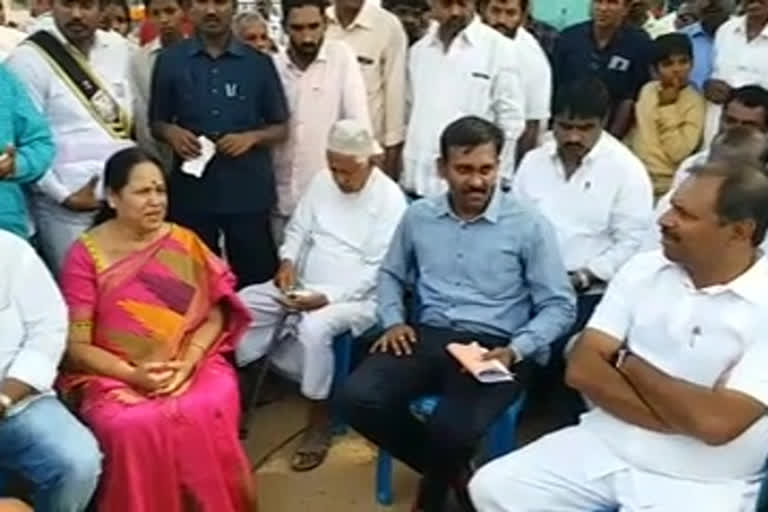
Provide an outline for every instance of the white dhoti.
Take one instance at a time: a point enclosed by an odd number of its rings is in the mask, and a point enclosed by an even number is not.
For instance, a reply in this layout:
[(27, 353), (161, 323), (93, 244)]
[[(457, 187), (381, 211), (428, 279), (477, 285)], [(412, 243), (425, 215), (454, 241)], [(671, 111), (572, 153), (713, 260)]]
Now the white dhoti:
[(96, 213), (88, 212), (76, 212), (59, 205), (44, 195), (34, 194), (30, 202), (40, 249), (45, 260), (54, 274), (58, 274), (71, 247), (81, 234), (92, 226)]
[[(596, 436), (582, 425), (564, 429), (549, 435), (485, 466), (478, 471), (470, 483), (470, 493), (477, 512), (594, 512), (618, 509), (623, 512), (680, 512), (685, 511), (708, 512), (754, 512), (760, 481), (725, 480), (717, 481), (688, 480), (638, 469), (619, 458)], [(666, 455), (659, 452), (658, 457), (662, 458)]]
[[(302, 394), (312, 400), (322, 400), (329, 397), (334, 371), (333, 339), (347, 330), (359, 335), (375, 323), (375, 306), (374, 301), (333, 303), (314, 311), (302, 313), (295, 336), (288, 339), (281, 339), (270, 360), (278, 371), (287, 377), (300, 383)], [(237, 366), (244, 366), (264, 356), (268, 350), (274, 334), (285, 312), (284, 307), (275, 300), (283, 294), (271, 281), (266, 283), (250, 286), (240, 291), (239, 295), (253, 315), (253, 321), (236, 351)]]

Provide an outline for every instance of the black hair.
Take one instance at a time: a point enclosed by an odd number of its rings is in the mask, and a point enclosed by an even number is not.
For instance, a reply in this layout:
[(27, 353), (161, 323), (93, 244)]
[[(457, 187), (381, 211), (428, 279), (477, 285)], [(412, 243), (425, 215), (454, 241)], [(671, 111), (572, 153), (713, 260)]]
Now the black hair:
[[(177, 3), (182, 10), (187, 10), (190, 6), (192, 0), (172, 0)], [(144, 0), (145, 11), (149, 11), (151, 7), (153, 0)]]
[(737, 101), (747, 107), (752, 108), (762, 107), (765, 118), (765, 123), (768, 127), (768, 90), (758, 85), (746, 85), (732, 90), (725, 105), (726, 106), (732, 102)]
[(128, 22), (131, 22), (130, 8), (127, 0), (101, 0), (99, 5), (102, 10), (110, 6), (116, 6), (121, 8), (126, 16)]
[(325, 11), (328, 4), (327, 0), (282, 0), (282, 14), (284, 23), (286, 22), (292, 9), (296, 9), (304, 7), (316, 7), (324, 17), (325, 15)]
[(429, 10), (429, 5), (427, 0), (383, 0), (382, 5), (385, 9), (393, 9), (397, 7), (408, 7), (424, 11)]
[(711, 145), (708, 161), (729, 160), (744, 160), (756, 163), (768, 171), (768, 136), (751, 127), (743, 126), (735, 126), (717, 135)]
[[(478, 12), (480, 12), (487, 8), (491, 0), (476, 0), (476, 8)], [(528, 11), (529, 4), (529, 0), (519, 0), (520, 10), (524, 13)], [(400, 0), (400, 4), (412, 4), (407, 0)], [(503, 0), (508, 1), (510, 0)]]
[[(104, 176), (104, 186), (105, 192), (110, 191), (114, 193), (118, 193), (123, 190), (130, 180), (133, 169), (138, 165), (144, 163), (152, 163), (162, 170), (163, 166), (158, 160), (138, 147), (134, 146), (119, 151), (113, 154), (107, 161), (105, 165)], [(104, 200), (95, 218), (93, 225), (96, 226), (116, 217), (116, 211)]]
[(597, 77), (587, 77), (569, 82), (557, 90), (554, 101), (553, 116), (566, 115), (571, 118), (582, 119), (588, 119), (597, 118), (601, 120), (605, 119), (611, 109), (611, 98), (605, 85)]
[(476, 116), (465, 116), (454, 121), (447, 126), (443, 131), (440, 137), (440, 151), (441, 157), (444, 161), (448, 159), (450, 149), (459, 147), (464, 148), (475, 148), (482, 145), (490, 143), (494, 145), (497, 156), (501, 153), (504, 143), (504, 135), (502, 130), (494, 124), (486, 120)]
[(654, 67), (658, 67), (660, 63), (676, 55), (682, 55), (686, 56), (693, 62), (693, 50), (691, 41), (687, 35), (676, 33), (669, 33), (657, 37), (653, 42), (653, 63)]
[(764, 241), (768, 224), (768, 176), (753, 162), (749, 162), (743, 159), (730, 159), (717, 161), (694, 167), (691, 173), (698, 177), (703, 176), (722, 178), (715, 207), (716, 213), (723, 223), (730, 223), (748, 220), (754, 221), (755, 229), (751, 242), (756, 248)]

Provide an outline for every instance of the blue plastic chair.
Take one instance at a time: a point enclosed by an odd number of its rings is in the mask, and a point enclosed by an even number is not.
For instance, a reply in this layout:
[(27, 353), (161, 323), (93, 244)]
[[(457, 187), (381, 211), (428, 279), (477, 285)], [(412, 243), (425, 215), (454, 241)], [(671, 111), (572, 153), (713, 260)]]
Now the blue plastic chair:
[[(494, 459), (510, 452), (516, 448), (518, 420), (526, 399), (526, 393), (524, 390), (520, 396), (492, 426), (488, 434), (488, 460)], [(392, 476), (392, 456), (380, 449), (378, 456), (376, 471), (376, 501), (381, 505), (388, 506), (393, 503)], [(415, 400), (411, 405), (411, 413), (416, 417), (422, 420), (426, 420), (436, 408), (439, 400), (439, 396), (428, 396)]]
[[(350, 331), (348, 331), (335, 337), (333, 346), (334, 354), (334, 374), (332, 387), (333, 391), (339, 389), (351, 371), (353, 352), (353, 345), (355, 340)], [(332, 422), (332, 431), (334, 435), (343, 435), (347, 433), (347, 428), (337, 411), (333, 411)]]

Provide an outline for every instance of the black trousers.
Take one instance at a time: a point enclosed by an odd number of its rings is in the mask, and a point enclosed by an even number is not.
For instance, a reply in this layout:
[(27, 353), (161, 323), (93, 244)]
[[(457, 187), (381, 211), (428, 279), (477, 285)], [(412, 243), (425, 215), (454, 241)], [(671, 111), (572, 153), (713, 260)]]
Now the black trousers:
[[(423, 326), (416, 329), (419, 341), (413, 346), (413, 355), (399, 357), (378, 353), (369, 356), (347, 379), (337, 399), (339, 410), (349, 424), (364, 436), (432, 481), (432, 491), (424, 506), (427, 511), (439, 511), (449, 488), (472, 457), (479, 441), (484, 437), (490, 426), (517, 398), (530, 377), (532, 362), (523, 362), (514, 369), (517, 375), (515, 382), (492, 384), (481, 384), (469, 374), (461, 372), (458, 363), (446, 351), (445, 346), (454, 341), (466, 342), (474, 339), (487, 347), (505, 346), (510, 340)], [(426, 424), (414, 418), (409, 409), (409, 402), (426, 394), (439, 394), (441, 398), (438, 406)]]
[(170, 217), (173, 221), (194, 231), (218, 256), (223, 252), (220, 245), (221, 233), (223, 236), (227, 259), (238, 280), (238, 288), (267, 281), (273, 277), (277, 269), (277, 256), (271, 229), (269, 213), (222, 214), (193, 212), (172, 209)]
[(534, 375), (536, 381), (537, 394), (543, 394), (549, 403), (549, 410), (555, 415), (556, 427), (561, 428), (577, 424), (582, 413), (586, 411), (586, 406), (580, 393), (565, 384), (566, 360), (564, 356), (564, 350), (573, 335), (583, 330), (603, 296), (602, 294), (578, 294), (577, 299), (577, 316), (574, 325), (567, 335), (554, 342), (551, 346), (551, 356), (546, 367), (537, 368), (538, 375)]

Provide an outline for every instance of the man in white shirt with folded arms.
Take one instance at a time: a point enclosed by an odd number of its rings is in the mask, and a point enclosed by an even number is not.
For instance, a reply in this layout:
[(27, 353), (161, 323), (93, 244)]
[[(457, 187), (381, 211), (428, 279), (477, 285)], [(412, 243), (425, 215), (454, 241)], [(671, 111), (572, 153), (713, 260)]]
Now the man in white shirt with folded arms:
[(33, 509), (43, 512), (78, 512), (85, 510), (96, 487), (101, 470), (101, 455), (96, 441), (88, 429), (79, 422), (56, 397), (52, 388), (66, 344), (67, 328), (67, 309), (52, 277), (31, 246), (24, 239), (0, 229), (0, 496), (5, 495), (3, 485), (10, 477), (21, 478), (31, 484)]
[(638, 254), (618, 272), (569, 358), (567, 382), (596, 404), (594, 409), (582, 416), (580, 425), (555, 432), (479, 470), (469, 488), (476, 508), (485, 512), (516, 512), (552, 510), (578, 512), (597, 510), (736, 512), (755, 510), (757, 492), (768, 452), (768, 339), (768, 262), (758, 247), (764, 238), (768, 221), (768, 179), (759, 168), (735, 161), (707, 164), (696, 169), (674, 194), (671, 207), (659, 221), (663, 237), (663, 250)]
[[(378, 148), (367, 121), (341, 120), (334, 124), (329, 134), (327, 149), (328, 168), (318, 173), (299, 202), (285, 231), (285, 239), (280, 251), (281, 264), (274, 281), (245, 288), (239, 294), (253, 314), (254, 322), (237, 350), (238, 366), (248, 365), (267, 353), (273, 338), (278, 344), (270, 360), (282, 373), (300, 382), (302, 394), (311, 401), (309, 427), (292, 461), (292, 467), (300, 472), (312, 469), (322, 463), (330, 446), (331, 434), (327, 403), (334, 372), (333, 337), (348, 331), (359, 335), (375, 323), (375, 292), (377, 271), (389, 247), (389, 243), (406, 208), (405, 196), (393, 181), (369, 161)], [(294, 292), (309, 294), (295, 296)]]
[[(56, 272), (72, 244), (92, 223), (101, 195), (100, 182), (105, 162), (114, 152), (130, 145), (132, 95), (129, 72), (132, 50), (128, 41), (119, 36), (99, 30), (100, 12), (98, 0), (53, 0), (53, 23), (33, 34), (13, 51), (6, 62), (7, 67), (15, 73), (26, 86), (32, 100), (48, 119), (56, 147), (56, 155), (52, 167), (34, 187), (32, 197), (32, 214), (38, 230), (40, 248), (49, 265)], [(43, 47), (47, 42), (78, 63), (75, 68), (82, 76), (74, 76)], [(38, 39), (42, 33), (48, 39)]]

